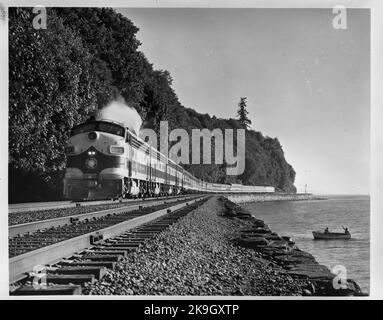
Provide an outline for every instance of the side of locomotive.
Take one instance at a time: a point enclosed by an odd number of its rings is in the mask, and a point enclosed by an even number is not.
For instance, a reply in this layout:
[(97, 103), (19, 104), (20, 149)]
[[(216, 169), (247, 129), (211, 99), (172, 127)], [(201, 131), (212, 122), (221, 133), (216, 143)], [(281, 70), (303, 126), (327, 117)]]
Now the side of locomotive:
[(274, 192), (274, 187), (264, 187), (209, 183), (197, 178), (154, 148), (150, 146), (122, 124), (108, 120), (100, 120), (98, 121), (88, 121), (73, 128), (66, 148), (67, 160), (67, 167), (64, 179), (64, 195), (66, 199), (90, 200), (126, 197), (173, 195), (187, 192), (192, 193), (199, 193), (203, 192), (212, 193), (259, 192)]

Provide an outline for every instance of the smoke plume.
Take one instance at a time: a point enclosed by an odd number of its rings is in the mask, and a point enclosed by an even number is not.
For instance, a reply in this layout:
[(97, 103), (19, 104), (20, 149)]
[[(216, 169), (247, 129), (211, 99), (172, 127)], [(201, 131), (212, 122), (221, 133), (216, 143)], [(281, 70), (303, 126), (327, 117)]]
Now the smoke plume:
[(123, 98), (119, 98), (111, 102), (106, 106), (100, 110), (97, 116), (98, 120), (110, 120), (122, 123), (132, 131), (138, 135), (142, 124), (142, 120), (140, 116), (136, 110), (132, 107), (131, 107), (125, 102)]

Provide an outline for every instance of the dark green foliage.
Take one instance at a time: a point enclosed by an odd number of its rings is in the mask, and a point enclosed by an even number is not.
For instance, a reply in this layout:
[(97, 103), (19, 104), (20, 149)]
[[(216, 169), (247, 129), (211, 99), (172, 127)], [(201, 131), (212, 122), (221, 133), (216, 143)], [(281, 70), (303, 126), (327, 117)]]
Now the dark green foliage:
[(171, 86), (172, 80), (168, 71), (156, 70), (151, 72), (151, 75), (147, 79), (144, 90), (144, 98), (141, 104), (141, 108), (146, 110), (146, 116), (144, 124), (143, 122), (143, 127), (152, 128), (159, 134), (159, 124), (161, 120), (167, 120), (169, 117), (169, 112), (172, 106), (178, 106), (178, 99)]
[(247, 116), (249, 112), (247, 110), (246, 99), (248, 98), (244, 97), (241, 97), (238, 106), (237, 116), (239, 121), (241, 125), (244, 129), (248, 129), (252, 122), (251, 121)]
[[(111, 9), (99, 8), (47, 8), (47, 29), (35, 30), (32, 25), (34, 15), (31, 8), (9, 8), (9, 191), (10, 201), (52, 200), (60, 198), (65, 161), (64, 149), (71, 126), (83, 121), (92, 113), (118, 95), (123, 96), (128, 103), (136, 108), (144, 120), (144, 126), (158, 130), (160, 120), (168, 120), (171, 128), (184, 128), (189, 131), (194, 128), (240, 128), (244, 125), (233, 119), (224, 120), (200, 114), (181, 105), (171, 86), (172, 80), (168, 70), (153, 70), (152, 66), (138, 49), (140, 44), (136, 37), (138, 29), (130, 20)], [(247, 131), (246, 171), (241, 177), (227, 177), (224, 165), (193, 165), (187, 167), (199, 177), (212, 182), (235, 182), (241, 180), (246, 184), (260, 184), (275, 185), (281, 190), (292, 191), (295, 172), (285, 160), (279, 143), (276, 139), (264, 138), (259, 132)]]
[(63, 150), (63, 142), (67, 139), (70, 128), (94, 108), (95, 91), (91, 86), (93, 74), (90, 64), (90, 55), (83, 46), (80, 38), (76, 37), (72, 32), (64, 27), (61, 20), (50, 10), (49, 27), (45, 30), (34, 30), (31, 23), (32, 19), (31, 10), (26, 10), (10, 8), (9, 73), (9, 158), (12, 166), (30, 171), (52, 171), (62, 169), (64, 161)]
[[(224, 165), (192, 165), (184, 167), (197, 176), (209, 182), (228, 183), (236, 183), (240, 182), (246, 185), (252, 185), (275, 186), (277, 190), (288, 192), (297, 192), (294, 184), (295, 172), (291, 165), (286, 162), (282, 148), (278, 140), (269, 137), (265, 137), (259, 132), (252, 130), (246, 130), (246, 147), (245, 170), (243, 174), (237, 177), (226, 175), (226, 170)], [(179, 106), (169, 113), (170, 119), (170, 123), (174, 123), (190, 132), (192, 128), (205, 128), (212, 130), (216, 128), (227, 129), (239, 129), (243, 127), (238, 120), (232, 119), (218, 119), (207, 114), (199, 114), (194, 110)], [(214, 154), (214, 149), (211, 153)]]
[(285, 161), (283, 150), (277, 138), (263, 137), (260, 132), (251, 131), (247, 131), (246, 142), (246, 166), (244, 174), (241, 176), (243, 183), (251, 185), (253, 184), (268, 185), (272, 182), (272, 185), (276, 187), (279, 191), (297, 192), (293, 184), (295, 179), (295, 170)]
[[(135, 35), (138, 30), (130, 20), (117, 13), (113, 9), (103, 8), (56, 8), (57, 13), (63, 20), (64, 25), (69, 29), (80, 36), (84, 44), (92, 56), (92, 61), (97, 68), (97, 75), (101, 83), (105, 84), (111, 93), (116, 87), (118, 93), (129, 103), (138, 110), (141, 115), (145, 118), (145, 109), (140, 107), (140, 103), (144, 96), (144, 89), (147, 78), (150, 74), (152, 70), (150, 65), (143, 54), (137, 50), (140, 44)], [(98, 105), (102, 106), (109, 102), (111, 95), (106, 95), (102, 90), (98, 95)]]

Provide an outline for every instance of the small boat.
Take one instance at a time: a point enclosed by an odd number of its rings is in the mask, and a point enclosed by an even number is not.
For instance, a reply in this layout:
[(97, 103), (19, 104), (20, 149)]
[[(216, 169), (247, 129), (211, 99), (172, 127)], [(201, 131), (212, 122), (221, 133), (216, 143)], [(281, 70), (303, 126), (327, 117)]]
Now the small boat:
[(351, 238), (351, 234), (348, 232), (349, 233), (327, 232), (314, 231), (312, 232), (315, 240), (338, 240), (340, 239), (347, 240)]

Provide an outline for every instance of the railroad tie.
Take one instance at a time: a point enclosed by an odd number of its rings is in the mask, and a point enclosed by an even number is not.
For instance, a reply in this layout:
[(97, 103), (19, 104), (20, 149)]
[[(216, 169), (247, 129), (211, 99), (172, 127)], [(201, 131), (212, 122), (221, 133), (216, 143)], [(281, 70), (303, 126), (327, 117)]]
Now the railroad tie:
[(103, 277), (106, 273), (106, 269), (105, 267), (93, 266), (86, 266), (82, 267), (74, 266), (66, 266), (68, 267), (63, 267), (55, 271), (55, 273), (59, 274), (68, 275), (93, 275), (95, 279), (99, 280), (103, 278)]
[(79, 259), (81, 259), (93, 261), (102, 261), (113, 262), (117, 262), (121, 260), (123, 258), (122, 255), (114, 254), (96, 254), (94, 255), (88, 254), (84, 255)]
[(112, 251), (110, 250), (114, 250), (118, 251), (123, 250), (127, 252), (129, 252), (136, 251), (138, 248), (138, 246), (105, 246), (106, 247), (102, 246), (95, 248), (96, 249), (103, 250), (101, 249), (106, 249)]
[(118, 255), (124, 257), (128, 256), (127, 255), (127, 251), (123, 250), (117, 251), (119, 250), (112, 250), (100, 248), (98, 249), (94, 249), (86, 250), (87, 255), (88, 254), (103, 255)]
[(26, 296), (49, 295), (80, 295), (82, 291), (80, 285), (64, 285), (46, 286), (42, 286), (39, 288), (35, 288), (35, 287), (31, 285), (29, 286), (23, 286), (13, 292), (12, 295), (21, 296)]
[(78, 266), (76, 267), (83, 266), (89, 267), (91, 266), (104, 267), (112, 270), (115, 268), (116, 262), (106, 261), (63, 261), (59, 262), (59, 265), (64, 266)]
[(46, 280), (48, 284), (64, 284), (71, 285), (69, 284), (81, 285), (85, 283), (94, 283), (96, 277), (92, 274), (49, 274), (46, 276)]

